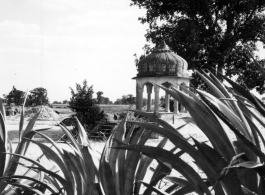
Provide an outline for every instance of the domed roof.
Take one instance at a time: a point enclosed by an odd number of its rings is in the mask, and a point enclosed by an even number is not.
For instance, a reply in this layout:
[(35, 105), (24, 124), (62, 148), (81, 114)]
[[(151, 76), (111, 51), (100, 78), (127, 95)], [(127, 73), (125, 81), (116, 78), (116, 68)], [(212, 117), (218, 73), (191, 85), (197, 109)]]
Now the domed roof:
[(189, 75), (187, 70), (188, 66), (187, 62), (181, 57), (171, 50), (170, 49), (166, 44), (164, 40), (163, 39), (157, 48), (156, 48), (148, 55), (138, 62), (140, 63), (137, 64), (138, 68), (138, 72), (137, 77), (142, 77), (167, 76), (188, 77), (189, 77)]

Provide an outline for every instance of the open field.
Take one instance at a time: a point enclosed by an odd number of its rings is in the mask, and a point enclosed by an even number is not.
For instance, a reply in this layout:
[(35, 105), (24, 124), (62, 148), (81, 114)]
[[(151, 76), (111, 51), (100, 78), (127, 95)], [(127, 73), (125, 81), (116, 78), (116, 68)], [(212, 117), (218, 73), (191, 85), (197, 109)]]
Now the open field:
[[(105, 111), (105, 113), (116, 113), (125, 112), (129, 109), (135, 109), (135, 105), (134, 105), (130, 107), (130, 105), (122, 105), (106, 104), (100, 104), (99, 106), (101, 109)], [(59, 114), (69, 114), (73, 113), (70, 108), (52, 108), (52, 109), (57, 111), (61, 113)]]
[(70, 114), (75, 113), (69, 108), (51, 108), (56, 111), (57, 111), (61, 114)]
[[(56, 108), (52, 109), (55, 110), (59, 112), (59, 116), (61, 116), (56, 120), (37, 120), (34, 127), (35, 130), (40, 129), (48, 129), (50, 130), (45, 130), (43, 133), (55, 140), (58, 140), (63, 134), (61, 130), (57, 125), (60, 121), (74, 113), (68, 108)], [(9, 137), (12, 142), (17, 142), (18, 140), (18, 131), (19, 127), (20, 115), (18, 114), (14, 116), (7, 116), (7, 128), (9, 133)], [(106, 112), (104, 113), (109, 113), (109, 120), (113, 120), (113, 114), (116, 113), (120, 113), (125, 112), (129, 109), (129, 105), (100, 105), (100, 107)], [(26, 118), (24, 121), (24, 129), (27, 126), (29, 119)], [(134, 105), (131, 109), (132, 109), (136, 108), (135, 107)], [(37, 134), (36, 138), (40, 137)]]
[(132, 106), (128, 105), (109, 105), (101, 104), (99, 105), (101, 109), (103, 109), (105, 113), (116, 113), (125, 112), (130, 109), (135, 109), (135, 105)]

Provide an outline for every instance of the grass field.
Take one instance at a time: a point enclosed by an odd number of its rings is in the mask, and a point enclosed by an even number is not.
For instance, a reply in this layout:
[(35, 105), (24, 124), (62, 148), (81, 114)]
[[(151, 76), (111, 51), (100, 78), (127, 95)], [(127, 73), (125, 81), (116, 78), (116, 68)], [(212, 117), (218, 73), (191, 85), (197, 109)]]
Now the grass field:
[[(105, 113), (118, 113), (125, 112), (129, 109), (135, 109), (135, 105), (134, 105), (130, 107), (130, 105), (116, 105), (104, 104), (100, 104), (99, 106), (103, 111), (104, 109)], [(55, 110), (59, 112), (61, 113), (59, 114), (69, 114), (73, 113), (71, 109), (69, 108), (53, 108), (53, 110)]]
[(135, 109), (135, 105), (132, 106), (128, 105), (107, 105), (101, 104), (103, 105), (99, 105), (101, 109), (105, 111), (107, 113), (118, 113), (125, 112), (130, 109)]

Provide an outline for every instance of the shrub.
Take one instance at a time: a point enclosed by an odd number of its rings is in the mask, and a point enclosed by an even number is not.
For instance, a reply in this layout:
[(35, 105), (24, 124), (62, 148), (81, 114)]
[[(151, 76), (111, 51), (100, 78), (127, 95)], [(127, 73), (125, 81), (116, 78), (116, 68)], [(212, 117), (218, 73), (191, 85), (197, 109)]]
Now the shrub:
[(76, 92), (71, 88), (70, 87), (72, 96), (70, 99), (69, 106), (70, 107), (72, 111), (76, 112), (76, 115), (82, 125), (87, 127), (87, 129), (91, 129), (96, 126), (96, 121), (103, 119), (104, 115), (103, 111), (101, 111), (99, 106), (94, 103), (93, 98), (93, 86), (88, 87), (87, 85), (87, 81), (85, 80), (84, 79), (83, 86), (76, 84)]

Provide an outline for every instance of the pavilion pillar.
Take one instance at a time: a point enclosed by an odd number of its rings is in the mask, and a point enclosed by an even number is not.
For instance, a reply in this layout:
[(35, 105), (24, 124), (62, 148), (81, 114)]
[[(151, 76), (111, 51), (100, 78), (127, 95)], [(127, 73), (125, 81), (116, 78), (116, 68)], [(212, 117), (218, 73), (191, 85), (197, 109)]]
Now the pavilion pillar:
[(137, 105), (137, 110), (141, 111), (142, 110), (143, 102), (143, 88), (141, 87), (137, 87), (137, 103), (138, 107)]
[(151, 112), (151, 106), (152, 102), (151, 99), (152, 89), (153, 85), (152, 84), (148, 84), (146, 85), (147, 87), (147, 112)]
[(136, 110), (139, 110), (138, 105), (139, 100), (138, 99), (138, 95), (139, 97), (138, 92), (138, 85), (136, 85), (136, 103), (135, 101), (136, 106)]
[(170, 110), (170, 96), (167, 92), (165, 95), (165, 112), (169, 112)]
[[(178, 101), (174, 99), (174, 114), (178, 115), (179, 113), (179, 102)], [(179, 86), (176, 86), (176, 89), (179, 89)]]
[(154, 87), (155, 95), (155, 106), (154, 104), (155, 108), (154, 106), (154, 112), (157, 113), (159, 112), (159, 100), (160, 102), (159, 97), (159, 92), (160, 88), (157, 86)]
[(186, 111), (185, 107), (182, 105), (180, 105), (180, 111), (181, 113), (185, 113)]
[[(180, 113), (185, 113), (186, 112), (186, 108), (181, 104), (179, 105), (180, 107)], [(189, 86), (185, 83), (182, 85), (187, 86)], [(183, 91), (181, 86), (180, 89), (182, 91)], [(185, 93), (188, 95), (190, 94)]]

